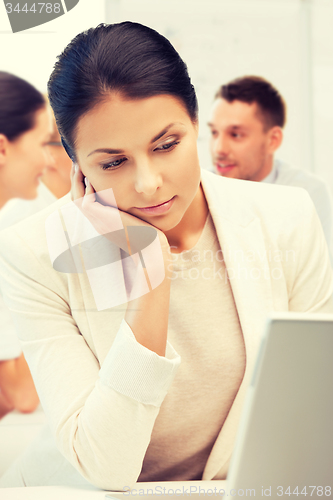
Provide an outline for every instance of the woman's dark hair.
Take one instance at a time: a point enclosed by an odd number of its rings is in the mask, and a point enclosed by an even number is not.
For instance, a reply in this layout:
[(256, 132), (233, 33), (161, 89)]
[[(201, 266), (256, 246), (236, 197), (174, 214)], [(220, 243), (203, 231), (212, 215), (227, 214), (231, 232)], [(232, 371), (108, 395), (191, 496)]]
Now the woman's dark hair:
[(286, 120), (286, 105), (283, 98), (275, 87), (270, 82), (259, 76), (246, 76), (236, 79), (226, 84), (221, 86), (214, 98), (222, 98), (230, 102), (237, 100), (250, 104), (256, 102), (265, 130), (267, 130), (275, 126), (284, 127)]
[(33, 128), (35, 124), (35, 113), (46, 105), (43, 95), (34, 87), (26, 81), (16, 76), (6, 72), (0, 71), (0, 134), (4, 134), (10, 142), (15, 140), (22, 134)]
[(75, 160), (75, 137), (78, 120), (96, 105), (106, 99), (111, 92), (120, 92), (123, 97), (134, 100), (164, 94), (168, 94), (180, 99), (186, 108), (193, 122), (197, 120), (198, 106), (195, 91), (188, 74), (187, 67), (169, 41), (154, 30), (138, 23), (124, 22), (117, 24), (107, 25), (103, 24), (77, 35), (58, 58), (48, 83), (49, 100), (53, 109), (57, 124), (65, 149), (71, 158)]

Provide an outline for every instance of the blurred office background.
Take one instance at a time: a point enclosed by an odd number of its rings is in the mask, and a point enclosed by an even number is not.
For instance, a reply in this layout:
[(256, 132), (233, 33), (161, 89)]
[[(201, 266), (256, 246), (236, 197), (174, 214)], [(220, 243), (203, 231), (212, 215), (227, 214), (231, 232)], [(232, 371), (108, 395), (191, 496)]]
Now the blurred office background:
[(326, 179), (333, 190), (333, 0), (116, 0), (80, 0), (77, 7), (64, 16), (38, 28), (13, 35), (8, 30), (7, 19), (1, 18), (0, 31), (1, 46), (7, 48), (1, 57), (1, 69), (13, 72), (27, 79), (43, 91), (57, 55), (78, 32), (103, 22), (137, 21), (155, 28), (169, 38), (186, 62), (198, 95), (200, 110), (200, 127), (199, 150), (202, 167), (211, 168), (208, 146), (208, 130), (206, 124), (214, 93), (220, 84), (233, 78), (247, 74), (261, 75), (269, 80), (280, 90), (288, 105), (288, 116), (284, 143), (277, 156), (299, 167), (316, 173)]

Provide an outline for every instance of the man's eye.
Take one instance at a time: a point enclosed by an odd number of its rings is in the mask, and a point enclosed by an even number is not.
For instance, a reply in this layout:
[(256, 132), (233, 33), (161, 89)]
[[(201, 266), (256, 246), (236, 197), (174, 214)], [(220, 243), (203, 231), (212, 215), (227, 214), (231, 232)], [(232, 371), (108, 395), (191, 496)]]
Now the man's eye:
[(155, 151), (166, 151), (174, 147), (178, 144), (179, 144), (179, 141), (172, 141), (174, 142), (164, 144), (154, 150)]
[(106, 164), (101, 164), (101, 168), (104, 170), (110, 170), (118, 168), (126, 159), (125, 158), (121, 158), (121, 159), (116, 160), (112, 162), (104, 163)]

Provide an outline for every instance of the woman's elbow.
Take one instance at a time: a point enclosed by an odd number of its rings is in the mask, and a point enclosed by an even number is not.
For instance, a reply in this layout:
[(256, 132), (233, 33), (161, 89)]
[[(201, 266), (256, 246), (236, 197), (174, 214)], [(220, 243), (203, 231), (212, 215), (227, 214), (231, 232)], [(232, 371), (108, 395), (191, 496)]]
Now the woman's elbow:
[(88, 481), (96, 487), (105, 490), (118, 492), (122, 492), (128, 491), (133, 488), (136, 483), (137, 478), (133, 478), (130, 473), (128, 477), (124, 476), (116, 479), (108, 477), (109, 478), (103, 477), (105, 478), (97, 477), (91, 477)]
[(13, 409), (23, 413), (29, 413), (34, 411), (37, 407), (39, 403), (39, 400), (31, 374), (28, 366), (22, 353), (19, 358), (0, 362), (0, 386), (6, 399), (13, 408)]
[(142, 464), (138, 469), (137, 464), (132, 464), (132, 466), (126, 466), (120, 467), (118, 463), (114, 468), (101, 463), (99, 467), (91, 464), (89, 468), (80, 463), (78, 470), (83, 477), (94, 486), (101, 489), (106, 490), (121, 492), (127, 491), (133, 487), (136, 483), (140, 473)]
[(12, 404), (16, 410), (22, 413), (30, 413), (36, 410), (39, 404), (39, 399), (37, 394), (34, 388), (29, 390), (25, 390), (25, 388), (18, 388), (16, 392), (12, 396)]

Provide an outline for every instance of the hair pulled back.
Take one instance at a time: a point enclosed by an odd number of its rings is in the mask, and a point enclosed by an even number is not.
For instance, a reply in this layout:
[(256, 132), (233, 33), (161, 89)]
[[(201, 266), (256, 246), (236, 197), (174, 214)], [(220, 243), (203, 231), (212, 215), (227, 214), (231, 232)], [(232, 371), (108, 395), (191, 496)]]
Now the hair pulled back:
[(78, 120), (96, 105), (106, 99), (111, 92), (120, 92), (123, 97), (134, 100), (164, 94), (168, 94), (180, 99), (186, 108), (192, 121), (196, 121), (198, 111), (197, 98), (185, 64), (169, 41), (154, 30), (137, 23), (124, 22), (110, 25), (102, 24), (77, 35), (58, 58), (48, 83), (49, 98), (65, 148), (70, 157), (75, 161), (75, 137)]
[(46, 103), (41, 93), (36, 88), (26, 81), (12, 74), (6, 72), (0, 71), (0, 134), (4, 134), (9, 141), (13, 141), (21, 135), (34, 127), (35, 123), (35, 113), (46, 105)]

